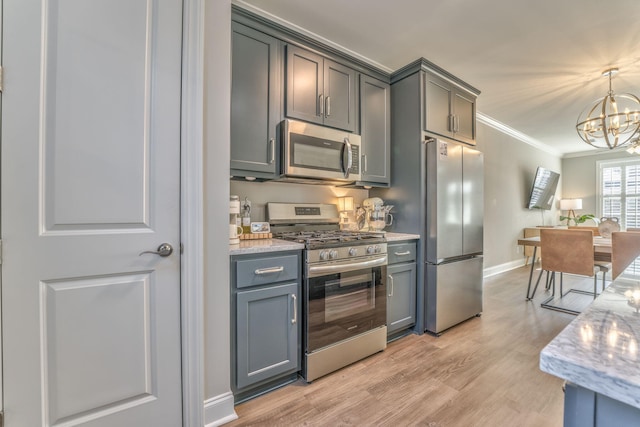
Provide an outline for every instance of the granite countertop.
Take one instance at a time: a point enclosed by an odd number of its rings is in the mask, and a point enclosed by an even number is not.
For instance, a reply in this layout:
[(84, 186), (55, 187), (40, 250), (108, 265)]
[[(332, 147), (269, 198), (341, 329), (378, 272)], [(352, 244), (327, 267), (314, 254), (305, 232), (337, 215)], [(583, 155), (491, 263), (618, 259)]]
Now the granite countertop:
[(420, 238), (420, 234), (395, 233), (391, 232), (388, 232), (384, 234), (388, 242), (400, 241), (411, 240), (416, 240)]
[(640, 279), (618, 278), (583, 312), (542, 350), (540, 358), (540, 366), (541, 370), (580, 386), (640, 409)]
[(304, 249), (304, 244), (278, 239), (258, 239), (254, 240), (241, 240), (239, 244), (233, 245), (229, 245), (229, 255), (240, 255), (272, 252)]

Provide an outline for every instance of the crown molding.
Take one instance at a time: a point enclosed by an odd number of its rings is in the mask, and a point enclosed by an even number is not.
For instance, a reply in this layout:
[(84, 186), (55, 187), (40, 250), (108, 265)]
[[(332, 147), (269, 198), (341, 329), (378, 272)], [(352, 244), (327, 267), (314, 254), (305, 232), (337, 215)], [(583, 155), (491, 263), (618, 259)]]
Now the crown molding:
[(478, 111), (476, 115), (477, 121), (486, 125), (498, 131), (525, 143), (535, 148), (561, 158), (564, 155), (559, 151), (555, 150), (547, 145), (537, 140), (490, 117)]
[(232, 0), (231, 4), (277, 24), (322, 44), (359, 60), (391, 75), (394, 70), (343, 46), (317, 34), (303, 28), (297, 25), (261, 9), (242, 0)]

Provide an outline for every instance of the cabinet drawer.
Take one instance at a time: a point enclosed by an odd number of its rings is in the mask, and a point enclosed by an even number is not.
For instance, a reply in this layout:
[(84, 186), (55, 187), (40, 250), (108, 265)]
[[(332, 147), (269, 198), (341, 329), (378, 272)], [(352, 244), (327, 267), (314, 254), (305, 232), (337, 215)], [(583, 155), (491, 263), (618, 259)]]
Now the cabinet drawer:
[(409, 243), (389, 244), (388, 247), (388, 263), (391, 264), (415, 261), (416, 259), (416, 242), (407, 242)]
[(289, 280), (293, 280), (297, 281), (299, 276), (299, 257), (296, 255), (289, 255), (285, 256), (265, 257), (256, 259), (238, 260), (236, 264), (236, 284), (237, 288), (241, 288)]

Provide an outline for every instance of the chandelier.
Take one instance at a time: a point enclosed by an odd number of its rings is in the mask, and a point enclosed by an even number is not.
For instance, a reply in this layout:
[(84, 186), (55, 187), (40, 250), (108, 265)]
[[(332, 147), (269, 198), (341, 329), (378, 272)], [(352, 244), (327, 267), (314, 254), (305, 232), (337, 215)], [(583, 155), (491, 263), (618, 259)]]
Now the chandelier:
[(628, 93), (615, 95), (612, 89), (611, 78), (618, 72), (618, 68), (612, 68), (603, 72), (603, 76), (609, 78), (609, 89), (608, 94), (583, 110), (578, 119), (576, 126), (576, 130), (583, 141), (596, 148), (607, 148), (611, 149), (622, 146), (631, 140), (640, 130), (640, 99), (636, 96)]

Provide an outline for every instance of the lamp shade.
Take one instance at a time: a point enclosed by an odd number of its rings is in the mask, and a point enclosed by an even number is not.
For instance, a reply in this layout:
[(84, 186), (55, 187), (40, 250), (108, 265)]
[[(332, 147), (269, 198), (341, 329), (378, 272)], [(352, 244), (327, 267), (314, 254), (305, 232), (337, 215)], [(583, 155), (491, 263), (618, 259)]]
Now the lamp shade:
[(349, 196), (346, 196), (342, 197), (338, 197), (338, 209), (343, 212), (346, 211), (352, 211), (354, 208), (354, 201), (353, 197)]
[(582, 199), (561, 199), (560, 202), (560, 209), (563, 210), (578, 210), (582, 209)]

